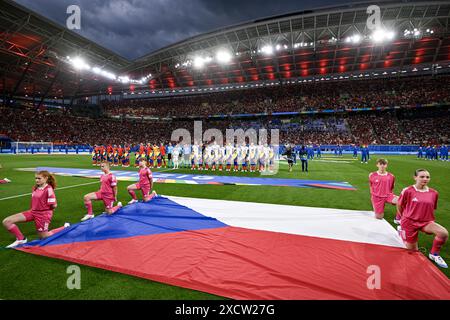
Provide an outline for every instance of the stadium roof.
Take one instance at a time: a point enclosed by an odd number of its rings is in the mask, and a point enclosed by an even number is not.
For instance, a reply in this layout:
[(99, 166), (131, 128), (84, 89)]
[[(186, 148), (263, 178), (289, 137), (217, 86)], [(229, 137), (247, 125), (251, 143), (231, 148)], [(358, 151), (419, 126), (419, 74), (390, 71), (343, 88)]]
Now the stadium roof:
[[(450, 58), (450, 3), (446, 1), (378, 1), (381, 11), (381, 17), (386, 33), (395, 32), (394, 38), (388, 41), (376, 43), (370, 37), (373, 32), (367, 28), (367, 7), (372, 3), (364, 2), (343, 6), (322, 8), (262, 19), (228, 27), (193, 37), (156, 51), (133, 61), (128, 60), (9, 0), (0, 2), (0, 68), (5, 77), (0, 87), (6, 85), (7, 90), (16, 94), (25, 94), (34, 88), (47, 96), (67, 96), (106, 93), (108, 86), (115, 93), (130, 89), (129, 81), (114, 81), (90, 72), (76, 71), (67, 62), (66, 57), (82, 56), (91, 65), (118, 75), (125, 75), (132, 79), (143, 79), (141, 83), (132, 84), (133, 88), (158, 89), (188, 88), (236, 83), (248, 83), (269, 80), (286, 80), (316, 75), (320, 76), (389, 68), (402, 68), (406, 66), (448, 62)], [(226, 63), (216, 62), (217, 51), (225, 52)], [(205, 66), (197, 69), (196, 64)]]
[(0, 88), (6, 87), (8, 92), (19, 94), (31, 93), (33, 89), (43, 94), (48, 90), (48, 96), (73, 95), (87, 90), (91, 91), (95, 88), (105, 90), (106, 83), (102, 81), (97, 81), (93, 78), (78, 74), (63, 61), (65, 57), (79, 55), (101, 67), (117, 72), (128, 66), (131, 62), (93, 42), (73, 32), (10, 0), (1, 0), (0, 5), (0, 68), (3, 78), (0, 82)]

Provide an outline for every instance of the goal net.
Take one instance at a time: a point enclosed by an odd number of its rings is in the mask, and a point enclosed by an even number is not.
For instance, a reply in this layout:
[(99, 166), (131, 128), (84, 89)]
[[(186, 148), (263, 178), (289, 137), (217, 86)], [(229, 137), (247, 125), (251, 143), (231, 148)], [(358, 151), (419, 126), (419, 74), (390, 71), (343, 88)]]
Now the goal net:
[(51, 142), (30, 142), (18, 141), (16, 142), (12, 142), (11, 145), (11, 149), (12, 147), (14, 153), (31, 153), (29, 154), (36, 153), (53, 153), (53, 143)]

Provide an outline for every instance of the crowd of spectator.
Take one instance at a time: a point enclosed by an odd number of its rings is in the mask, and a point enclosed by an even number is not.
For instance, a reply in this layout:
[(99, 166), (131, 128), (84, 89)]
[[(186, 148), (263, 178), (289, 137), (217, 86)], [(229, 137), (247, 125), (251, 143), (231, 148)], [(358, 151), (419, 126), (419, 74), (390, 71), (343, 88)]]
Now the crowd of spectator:
[[(225, 133), (226, 128), (241, 129), (280, 129), (280, 142), (328, 144), (432, 144), (449, 143), (450, 116), (448, 106), (450, 102), (450, 76), (334, 81), (323, 81), (292, 85), (284, 85), (224, 92), (217, 92), (199, 95), (141, 100), (102, 101), (101, 108), (95, 107), (96, 112), (77, 112), (76, 108), (55, 110), (37, 109), (29, 105), (16, 108), (1, 106), (0, 132), (16, 141), (41, 141), (72, 144), (134, 144), (142, 142), (169, 142), (174, 129), (185, 128), (193, 135), (194, 121), (181, 118), (185, 116), (205, 116), (219, 114), (239, 114), (266, 113), (270, 115), (244, 120), (228, 117), (214, 120), (203, 118), (203, 131), (215, 127)], [(294, 118), (272, 116), (273, 112), (307, 111), (329, 109), (345, 112), (298, 116)], [(401, 108), (385, 110), (356, 112), (350, 110), (357, 108), (386, 108), (396, 106)], [(145, 115), (156, 117), (161, 120), (144, 120)], [(434, 104), (442, 105), (433, 107), (419, 107)], [(82, 111), (89, 106), (81, 106)], [(125, 117), (133, 115), (136, 119)]]
[[(267, 117), (251, 120), (226, 119), (213, 121), (207, 120), (202, 120), (202, 132), (212, 128), (218, 128), (226, 138), (226, 129), (241, 129), (245, 131), (251, 128), (258, 129), (279, 129), (280, 143), (351, 144), (450, 144), (450, 113), (448, 107), (435, 107), (434, 113), (430, 114), (426, 111), (432, 108), (422, 108), (412, 109), (407, 112), (396, 111), (374, 112), (365, 112), (330, 115), (300, 116), (296, 118), (285, 118)], [(187, 129), (194, 138), (194, 121), (180, 120), (165, 121), (100, 118), (78, 117), (66, 113), (26, 108), (12, 108), (0, 107), (0, 133), (7, 136), (16, 141), (41, 141), (68, 144), (129, 144), (167, 142), (172, 140), (172, 131), (180, 128)]]

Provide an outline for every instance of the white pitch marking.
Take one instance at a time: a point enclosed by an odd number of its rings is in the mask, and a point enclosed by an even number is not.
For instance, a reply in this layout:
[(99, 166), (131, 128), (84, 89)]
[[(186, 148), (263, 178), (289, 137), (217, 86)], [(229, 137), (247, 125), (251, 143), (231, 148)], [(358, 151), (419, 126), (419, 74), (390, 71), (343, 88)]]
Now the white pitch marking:
[(348, 164), (353, 163), (349, 161), (335, 160), (314, 160), (314, 162), (318, 162), (333, 163), (344, 163)]
[(13, 170), (19, 171), (32, 172), (36, 171), (36, 168), (16, 168)]
[(173, 168), (169, 168), (167, 169), (158, 171), (154, 171), (155, 173), (166, 172), (168, 171), (172, 171), (177, 170)]

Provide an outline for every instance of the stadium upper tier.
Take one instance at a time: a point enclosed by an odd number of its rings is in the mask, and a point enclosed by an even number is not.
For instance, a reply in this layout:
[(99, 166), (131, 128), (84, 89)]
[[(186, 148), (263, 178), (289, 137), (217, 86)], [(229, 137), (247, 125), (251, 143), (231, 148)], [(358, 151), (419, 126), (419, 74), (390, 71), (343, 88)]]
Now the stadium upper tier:
[(381, 30), (369, 30), (366, 23), (368, 18), (367, 8), (373, 2), (353, 3), (344, 6), (323, 8), (261, 19), (199, 35), (171, 45), (133, 61), (128, 60), (10, 0), (2, 0), (0, 4), (0, 31), (2, 38), (0, 45), (0, 67), (6, 76), (0, 83), (0, 88), (11, 97), (24, 95), (71, 100), (87, 96), (116, 95), (139, 90), (154, 90), (189, 89), (271, 81), (281, 82), (328, 75), (348, 75), (380, 69), (401, 72), (405, 67), (418, 66), (422, 70), (438, 64), (440, 68), (449, 69), (450, 53), (450, 4), (447, 0), (435, 1), (378, 1), (382, 26)]
[(228, 92), (211, 93), (193, 96), (185, 96), (161, 98), (112, 101), (105, 100), (101, 104), (106, 114), (112, 116), (133, 117), (152, 116), (162, 118), (180, 118), (192, 116), (232, 115), (241, 114), (287, 112), (296, 112), (330, 110), (341, 111), (358, 108), (401, 107), (423, 105), (435, 103), (450, 104), (450, 76), (441, 76), (437, 77), (419, 77), (396, 79), (359, 80), (351, 81), (322, 82), (248, 89)]

